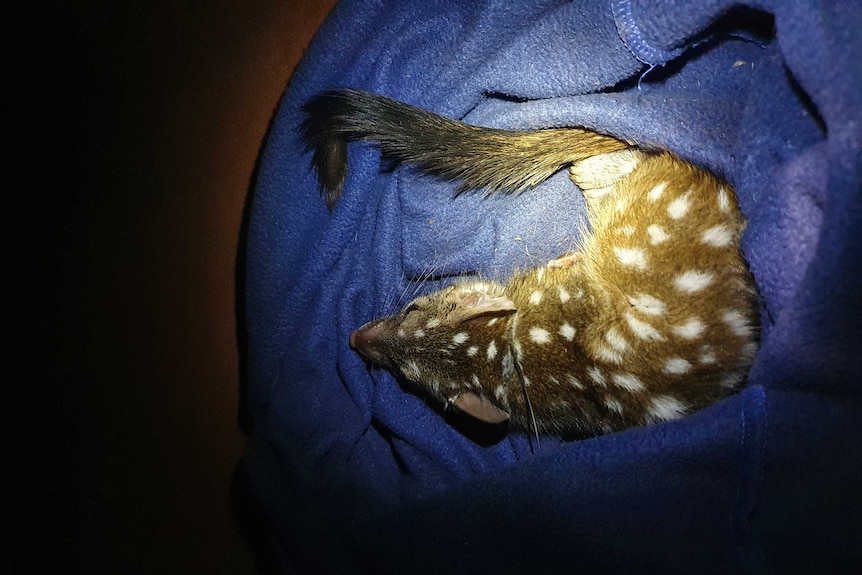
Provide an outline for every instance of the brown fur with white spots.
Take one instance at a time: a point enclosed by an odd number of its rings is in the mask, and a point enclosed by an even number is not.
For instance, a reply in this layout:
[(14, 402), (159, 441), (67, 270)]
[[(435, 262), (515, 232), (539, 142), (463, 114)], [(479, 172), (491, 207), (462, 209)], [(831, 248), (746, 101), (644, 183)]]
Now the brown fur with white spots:
[[(354, 90), (320, 95), (305, 108), (309, 116), (303, 127), (330, 208), (336, 203), (346, 168), (346, 141), (373, 139), (391, 159), (413, 163), (428, 173), (455, 178), (469, 168), (468, 186), (494, 191), (520, 188), (526, 180), (534, 184), (565, 165), (586, 197), (590, 226), (579, 252), (564, 254), (542, 267), (514, 275), (507, 283), (481, 281), (458, 284), (410, 302), (399, 314), (371, 322), (351, 334), (350, 345), (368, 359), (421, 385), (432, 398), (493, 424), (507, 421), (515, 429), (531, 428), (568, 437), (582, 437), (680, 417), (738, 390), (755, 354), (758, 325), (755, 288), (738, 246), (745, 224), (730, 186), (669, 152), (645, 152), (615, 139), (577, 128), (518, 132), (475, 128), (390, 100)], [(452, 143), (442, 155), (434, 142)], [(420, 139), (407, 126), (423, 125)], [(524, 160), (524, 148), (539, 161)]]

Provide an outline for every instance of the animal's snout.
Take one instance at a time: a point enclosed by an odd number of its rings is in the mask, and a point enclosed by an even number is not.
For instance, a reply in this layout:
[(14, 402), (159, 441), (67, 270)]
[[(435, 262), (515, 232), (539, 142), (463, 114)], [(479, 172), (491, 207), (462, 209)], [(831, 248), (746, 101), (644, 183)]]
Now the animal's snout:
[(385, 363), (385, 356), (384, 343), (391, 328), (389, 324), (389, 318), (383, 318), (368, 323), (359, 328), (351, 333), (349, 340), (350, 347), (365, 357), (377, 363)]
[(356, 351), (359, 351), (359, 347), (363, 346), (366, 342), (363, 332), (362, 334), (360, 329), (351, 333), (349, 340), (349, 344), (350, 348)]

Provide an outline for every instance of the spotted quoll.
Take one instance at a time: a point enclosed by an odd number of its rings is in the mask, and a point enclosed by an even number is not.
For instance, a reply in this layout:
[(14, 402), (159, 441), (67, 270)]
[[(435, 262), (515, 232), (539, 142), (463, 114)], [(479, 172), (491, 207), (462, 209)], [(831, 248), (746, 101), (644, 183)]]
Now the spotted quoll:
[(477, 188), (490, 192), (527, 189), (564, 167), (586, 198), (590, 229), (577, 252), (566, 253), (546, 265), (515, 275), (505, 283), (472, 280), (412, 300), (396, 315), (374, 320), (353, 332), (349, 344), (367, 359), (419, 385), (430, 398), (486, 422), (569, 437), (584, 437), (679, 418), (740, 389), (757, 348), (758, 322), (756, 290), (738, 245), (745, 225), (730, 185), (669, 152), (648, 152), (610, 137), (576, 127), (517, 132), (475, 127), (363, 91), (346, 90), (319, 95), (305, 106), (307, 118), (302, 127), (327, 205), (332, 209), (340, 196), (346, 170), (346, 143), (362, 139), (374, 141), (388, 159), (413, 164), (426, 173), (462, 181), (462, 188)]

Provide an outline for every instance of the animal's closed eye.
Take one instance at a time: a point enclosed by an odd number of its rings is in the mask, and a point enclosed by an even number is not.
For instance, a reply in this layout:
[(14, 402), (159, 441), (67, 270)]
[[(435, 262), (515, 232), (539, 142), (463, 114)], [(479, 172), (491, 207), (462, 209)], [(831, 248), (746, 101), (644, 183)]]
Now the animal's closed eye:
[(411, 303), (405, 307), (402, 311), (401, 313), (402, 317), (405, 317), (412, 312), (417, 311), (421, 311), (421, 309), (419, 305), (415, 303)]

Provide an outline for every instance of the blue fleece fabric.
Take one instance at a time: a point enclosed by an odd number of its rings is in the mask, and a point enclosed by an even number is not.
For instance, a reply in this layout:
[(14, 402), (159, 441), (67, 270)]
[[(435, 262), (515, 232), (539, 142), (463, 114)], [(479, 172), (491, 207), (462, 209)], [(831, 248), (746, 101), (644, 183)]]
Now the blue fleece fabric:
[[(249, 399), (254, 422), (246, 457), (252, 487), (267, 511), (286, 561), (311, 572), (510, 573), (620, 573), (847, 572), (862, 560), (862, 114), (862, 8), (858, 1), (761, 0), (739, 8), (732, 0), (600, 0), (346, 1), (337, 6), (317, 35), (281, 102), (261, 159), (249, 226), (247, 268)], [(762, 346), (744, 391), (681, 420), (567, 444), (544, 437), (536, 454), (525, 436), (513, 433), (489, 447), (472, 442), (384, 371), (370, 370), (348, 346), (349, 332), (369, 320), (394, 310), (415, 294), (440, 287), (447, 279), (421, 280), (468, 273), (495, 277), (545, 261), (577, 245), (584, 201), (563, 173), (524, 195), (485, 198), (469, 193), (453, 198), (454, 186), (401, 167), (387, 169), (372, 146), (352, 143), (345, 193), (332, 215), (327, 213), (298, 135), (301, 104), (320, 91), (341, 87), (365, 89), (478, 125), (513, 128), (580, 125), (648, 146), (668, 148), (733, 182), (749, 224), (742, 243), (763, 298)]]

